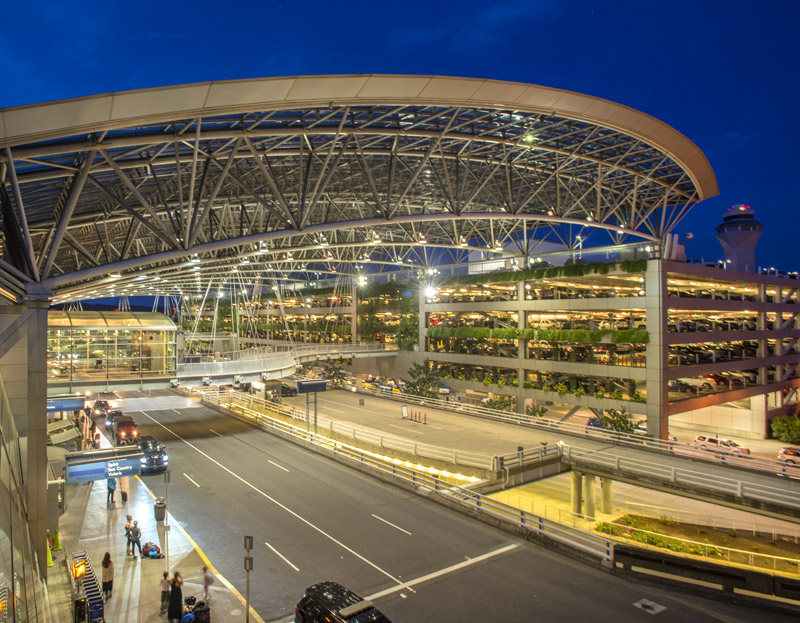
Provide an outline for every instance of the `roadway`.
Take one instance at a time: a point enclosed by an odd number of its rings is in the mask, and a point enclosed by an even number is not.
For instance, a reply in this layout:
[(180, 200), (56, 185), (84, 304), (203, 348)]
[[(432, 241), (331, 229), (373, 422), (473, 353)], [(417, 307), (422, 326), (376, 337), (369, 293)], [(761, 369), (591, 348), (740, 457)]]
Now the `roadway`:
[[(591, 427), (573, 426), (581, 434), (569, 434), (565, 430), (522, 426), (429, 407), (409, 404), (409, 408), (421, 412), (426, 424), (401, 418), (401, 402), (376, 395), (339, 390), (319, 394), (318, 414), (328, 418), (371, 430), (377, 434), (392, 435), (435, 446), (469, 452), (497, 455), (516, 452), (519, 447), (536, 448), (541, 444), (562, 442), (576, 449), (598, 455), (607, 454), (655, 463), (667, 469), (686, 470), (699, 473), (712, 484), (739, 480), (751, 486), (746, 489), (777, 490), (782, 496), (794, 491), (795, 499), (800, 499), (800, 469), (788, 470), (796, 477), (787, 479), (781, 475), (745, 469), (748, 465), (768, 467), (767, 461), (760, 462), (746, 456), (727, 456), (722, 461), (717, 453), (706, 451), (694, 445), (674, 444), (672, 452), (645, 449), (641, 446), (615, 443), (607, 434)], [(755, 456), (774, 458), (780, 443), (773, 440), (753, 442), (760, 450)], [(305, 397), (283, 398), (284, 402), (305, 411)], [(712, 496), (705, 499), (721, 501), (726, 496)], [(800, 522), (800, 518), (786, 515), (788, 521)], [(651, 483), (656, 488), (664, 488)]]
[[(244, 595), (245, 589), (242, 538), (246, 533), (255, 536), (254, 570), (251, 576), (251, 602), (265, 621), (287, 620), (306, 585), (332, 578), (373, 599), (393, 621), (528, 621), (533, 620), (650, 621), (653, 614), (637, 605), (643, 598), (667, 609), (659, 614), (663, 621), (763, 621), (763, 609), (689, 596), (683, 591), (647, 587), (623, 580), (532, 545), (414, 495), (392, 487), (196, 403), (179, 403), (166, 391), (160, 395), (122, 400), (122, 410), (135, 416), (142, 434), (151, 434), (167, 445), (170, 456), (169, 510), (222, 574)], [(158, 496), (164, 489), (162, 474), (141, 477)], [(790, 618), (776, 613), (771, 619), (779, 623)], [(172, 561), (173, 568), (179, 569), (180, 561)]]

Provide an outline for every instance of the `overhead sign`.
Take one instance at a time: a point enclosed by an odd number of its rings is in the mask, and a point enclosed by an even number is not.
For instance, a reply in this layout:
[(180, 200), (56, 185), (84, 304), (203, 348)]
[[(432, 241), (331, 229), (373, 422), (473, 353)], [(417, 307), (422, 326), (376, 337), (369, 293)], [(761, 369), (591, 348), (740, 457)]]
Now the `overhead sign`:
[(83, 411), (85, 404), (85, 398), (81, 396), (76, 398), (67, 398), (47, 399), (47, 413), (77, 411)]
[(327, 388), (327, 381), (323, 380), (297, 380), (296, 383), (297, 393), (307, 393), (324, 392)]
[(66, 469), (66, 484), (71, 484), (105, 479), (111, 477), (117, 478), (121, 477), (139, 475), (141, 471), (141, 464), (140, 459), (145, 455), (136, 447), (128, 446), (101, 450), (67, 453), (65, 457)]

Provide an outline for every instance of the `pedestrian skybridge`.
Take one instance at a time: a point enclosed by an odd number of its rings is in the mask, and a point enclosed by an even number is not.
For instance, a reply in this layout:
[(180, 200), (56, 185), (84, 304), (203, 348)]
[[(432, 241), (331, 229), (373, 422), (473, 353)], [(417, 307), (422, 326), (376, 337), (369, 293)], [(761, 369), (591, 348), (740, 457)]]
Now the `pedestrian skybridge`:
[(226, 354), (224, 358), (206, 361), (179, 363), (177, 367), (176, 380), (180, 385), (205, 384), (229, 384), (235, 381), (248, 382), (280, 378), (294, 373), (297, 366), (311, 361), (345, 359), (381, 356), (396, 356), (398, 350), (386, 348), (386, 344), (362, 342), (346, 344), (321, 344), (256, 348)]

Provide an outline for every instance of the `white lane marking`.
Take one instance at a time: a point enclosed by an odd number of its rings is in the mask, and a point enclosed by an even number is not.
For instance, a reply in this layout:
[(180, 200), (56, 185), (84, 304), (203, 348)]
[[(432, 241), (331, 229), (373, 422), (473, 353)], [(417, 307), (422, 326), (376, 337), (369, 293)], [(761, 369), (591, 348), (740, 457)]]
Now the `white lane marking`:
[(327, 406), (323, 408), (328, 411), (332, 411), (338, 413), (344, 413), (346, 412), (338, 409), (336, 409)]
[(271, 460), (268, 460), (269, 463), (278, 468), (281, 469), (286, 472), (287, 472), (291, 471), (282, 466), (276, 463)]
[(409, 535), (413, 534), (404, 529), (403, 529), (396, 525), (374, 514), (371, 515), (371, 516), (404, 533), (408, 535)]
[(183, 413), (181, 411), (176, 409), (172, 409), (174, 412), (180, 415)]
[(350, 548), (332, 536), (297, 513), (259, 489), (231, 470), (167, 427), (145, 412), (143, 410), (141, 413), (183, 442), (213, 463), (250, 488), (309, 527), (321, 534), (340, 547), (390, 579), (399, 585), (403, 585), (403, 582)]
[(223, 437), (223, 435), (219, 433), (212, 429), (209, 429), (209, 431), (218, 436)]
[(421, 435), (424, 433), (420, 431), (409, 430), (407, 427), (392, 424), (388, 424), (388, 426), (389, 426), (402, 429), (406, 432)]
[(276, 549), (271, 545), (266, 542), (264, 544), (269, 548), (288, 565), (292, 568), (297, 572), (300, 570), (293, 564)]
[(507, 552), (519, 547), (519, 544), (511, 544), (506, 546), (460, 563), (442, 569), (429, 574), (403, 583), (397, 586), (388, 588), (382, 591), (368, 596), (367, 598), (371, 600), (375, 600), (408, 587), (413, 593), (412, 586), (420, 584), (438, 577), (447, 574)]
[(196, 482), (190, 477), (185, 473), (183, 473), (184, 476), (197, 487), (200, 488), (200, 485)]

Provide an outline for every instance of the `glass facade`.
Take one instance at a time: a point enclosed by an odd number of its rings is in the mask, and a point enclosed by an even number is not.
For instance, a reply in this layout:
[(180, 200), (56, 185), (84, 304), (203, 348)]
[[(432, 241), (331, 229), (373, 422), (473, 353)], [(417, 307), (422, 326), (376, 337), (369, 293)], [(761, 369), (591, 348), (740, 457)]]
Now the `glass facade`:
[(176, 326), (169, 318), (161, 314), (148, 312), (119, 312), (57, 311), (51, 310), (48, 314), (47, 367), (50, 382), (67, 381), (102, 381), (138, 378), (167, 377), (174, 375), (176, 367)]

